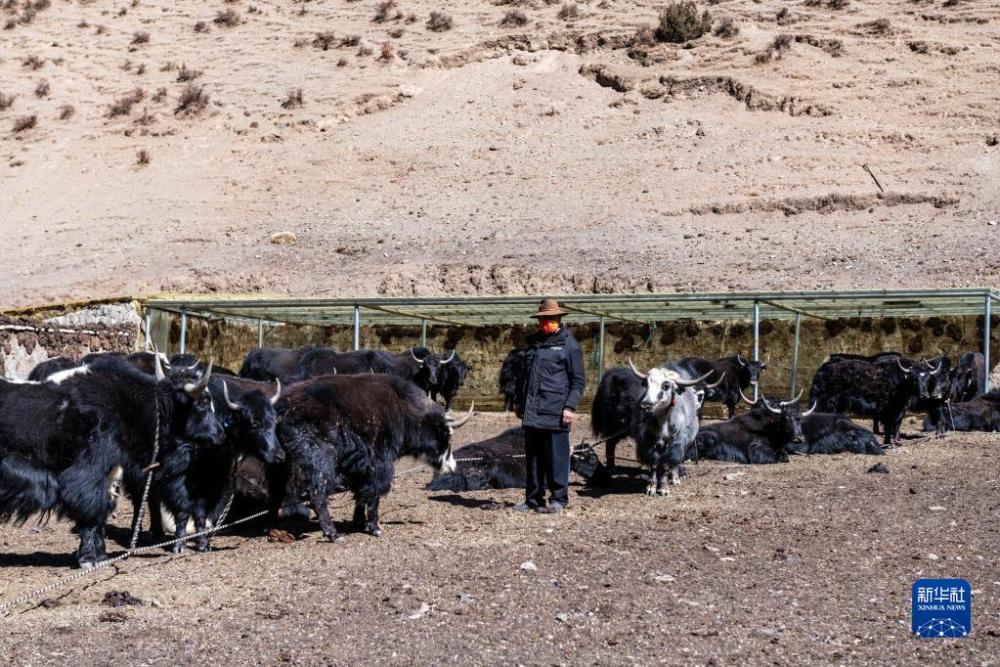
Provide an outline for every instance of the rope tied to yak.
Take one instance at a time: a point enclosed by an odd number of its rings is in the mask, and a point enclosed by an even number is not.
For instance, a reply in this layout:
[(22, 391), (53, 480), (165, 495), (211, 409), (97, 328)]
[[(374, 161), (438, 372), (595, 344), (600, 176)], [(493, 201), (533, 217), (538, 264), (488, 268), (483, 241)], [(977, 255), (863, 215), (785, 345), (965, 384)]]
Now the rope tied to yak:
[(126, 558), (129, 552), (136, 548), (141, 529), (155, 468), (160, 464), (157, 462), (160, 445), (160, 410), (158, 397), (154, 397), (155, 410), (154, 425), (153, 452), (150, 464), (146, 469), (146, 479), (142, 496), (134, 522), (133, 530), (129, 545), (129, 549), (124, 555)]

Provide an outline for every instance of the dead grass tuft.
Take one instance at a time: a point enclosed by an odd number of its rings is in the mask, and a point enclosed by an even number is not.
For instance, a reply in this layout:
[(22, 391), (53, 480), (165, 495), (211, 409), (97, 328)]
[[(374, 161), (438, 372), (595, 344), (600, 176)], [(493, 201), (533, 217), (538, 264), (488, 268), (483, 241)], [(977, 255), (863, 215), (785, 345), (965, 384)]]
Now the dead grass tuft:
[(241, 24), (240, 14), (230, 8), (218, 11), (213, 21), (214, 24), (224, 27), (235, 27)]
[(395, 49), (391, 43), (387, 41), (382, 43), (380, 49), (380, 53), (377, 59), (379, 61), (388, 63), (393, 61), (396, 56)]
[(337, 38), (334, 32), (317, 32), (311, 44), (316, 48), (325, 51), (327, 51), (337, 43)]
[(149, 165), (151, 161), (151, 157), (149, 152), (145, 149), (140, 149), (136, 155), (136, 165), (142, 167)]
[(755, 56), (755, 61), (760, 64), (764, 64), (773, 60), (778, 60), (782, 58), (786, 52), (790, 49), (794, 39), (791, 35), (785, 34), (780, 34), (773, 41), (766, 49)]
[(203, 20), (195, 23), (193, 28), (195, 33), (205, 33), (209, 32), (209, 28), (207, 23)]
[(178, 72), (176, 79), (177, 82), (182, 83), (192, 81), (202, 76), (203, 72), (200, 70), (187, 69), (186, 64), (182, 64)]
[(14, 123), (11, 131), (16, 134), (35, 128), (37, 125), (37, 115), (31, 114), (33, 115), (24, 116), (17, 118)]
[(513, 9), (506, 12), (498, 24), (502, 27), (518, 27), (526, 25), (528, 22), (528, 17), (524, 12), (518, 9)]
[(6, 110), (12, 106), (16, 98), (16, 95), (9, 95), (0, 93), (0, 111)]
[(574, 20), (580, 17), (580, 12), (578, 6), (574, 3), (567, 3), (562, 5), (557, 14), (557, 18), (561, 20), (568, 21)]
[(59, 107), (57, 117), (60, 120), (68, 120), (75, 115), (75, 109), (72, 105), (68, 104), (64, 104)]
[(127, 115), (131, 112), (133, 106), (144, 99), (145, 93), (142, 89), (137, 88), (127, 93), (111, 104), (106, 117), (113, 118), (120, 116)]
[(181, 92), (178, 98), (178, 103), (174, 111), (174, 115), (180, 115), (191, 116), (196, 115), (205, 109), (209, 102), (209, 98), (208, 94), (204, 92), (204, 86), (198, 86), (189, 82)]
[(34, 54), (22, 59), (22, 66), (26, 67), (32, 70), (38, 70), (44, 65), (45, 61), (41, 58)]
[(441, 32), (451, 30), (453, 26), (453, 20), (451, 16), (439, 11), (432, 11), (426, 24), (427, 29), (436, 32)]
[(392, 20), (398, 20), (403, 18), (403, 14), (399, 9), (395, 0), (383, 0), (376, 6), (376, 13), (372, 20), (373, 22), (380, 23), (386, 22)]
[(133, 34), (131, 45), (136, 46), (148, 44), (150, 40), (150, 36), (148, 32), (142, 31), (138, 31)]
[(39, 98), (45, 98), (49, 96), (50, 92), (50, 85), (48, 81), (42, 80), (36, 86), (34, 92), (35, 96)]
[(713, 34), (718, 37), (725, 38), (732, 38), (738, 35), (740, 31), (739, 26), (732, 17), (723, 17), (714, 28)]
[(289, 90), (285, 100), (280, 103), (283, 109), (290, 109), (300, 108), (304, 105), (303, 96), (303, 90), (300, 88)]

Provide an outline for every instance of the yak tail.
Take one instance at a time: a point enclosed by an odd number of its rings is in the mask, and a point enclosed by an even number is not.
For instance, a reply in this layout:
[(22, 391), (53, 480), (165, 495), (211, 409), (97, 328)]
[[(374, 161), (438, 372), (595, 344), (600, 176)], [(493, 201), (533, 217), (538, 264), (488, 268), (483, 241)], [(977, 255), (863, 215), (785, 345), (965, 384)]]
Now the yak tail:
[(38, 514), (47, 516), (58, 502), (58, 479), (49, 472), (34, 467), (14, 455), (0, 459), (0, 522), (14, 521), (18, 525), (25, 523), (30, 516)]

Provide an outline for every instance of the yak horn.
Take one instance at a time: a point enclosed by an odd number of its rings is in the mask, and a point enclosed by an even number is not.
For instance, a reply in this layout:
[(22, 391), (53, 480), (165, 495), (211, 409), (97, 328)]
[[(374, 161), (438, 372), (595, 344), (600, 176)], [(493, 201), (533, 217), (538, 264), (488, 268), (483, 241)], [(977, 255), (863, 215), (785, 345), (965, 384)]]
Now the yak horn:
[(223, 390), (223, 394), (225, 402), (228, 408), (232, 410), (239, 410), (239, 405), (232, 401), (229, 395), (227, 383), (224, 381), (222, 382)]
[(738, 363), (742, 366), (746, 366), (746, 362), (744, 361), (739, 353), (736, 354)]
[[(930, 374), (933, 375), (937, 374), (941, 369), (943, 365), (943, 362), (939, 361), (936, 369), (930, 371)], [(927, 364), (928, 368), (932, 368), (932, 367), (929, 362)]]
[(474, 401), (470, 407), (469, 411), (464, 416), (457, 418), (452, 417), (450, 413), (446, 413), (446, 419), (450, 427), (454, 430), (459, 428), (468, 422), (472, 417), (474, 413)]
[(197, 383), (185, 383), (184, 388), (185, 392), (191, 396), (196, 398), (200, 396), (204, 391), (207, 388), (211, 374), (214, 361), (211, 357), (205, 371)]
[(159, 382), (165, 380), (166, 378), (160, 358), (159, 354), (154, 348), (154, 372), (156, 381)]
[(901, 362), (899, 357), (895, 357), (896, 361), (898, 365), (904, 373), (909, 374), (911, 373), (911, 369), (906, 369)]
[(410, 348), (410, 353), (413, 359), (422, 365), (425, 363), (425, 360), (418, 358), (415, 353), (413, 348)]
[(761, 399), (765, 407), (771, 412), (775, 414), (780, 414), (783, 412), (779, 409), (774, 409), (762, 395)]
[(799, 402), (804, 391), (803, 388), (794, 399), (787, 401), (780, 402), (780, 405), (784, 406)]
[(818, 402), (814, 401), (810, 408), (805, 412), (801, 416), (806, 417), (814, 413), (817, 407), (817, 403)]
[(687, 380), (679, 379), (675, 382), (679, 386), (687, 387), (695, 385), (700, 383), (707, 379), (714, 371), (710, 371), (697, 378), (692, 380)]
[(281, 380), (276, 378), (276, 391), (274, 395), (270, 399), (271, 404), (274, 405), (277, 403), (280, 397), (282, 389), (280, 381)]
[(725, 377), (726, 373), (724, 372), (723, 372), (719, 379), (719, 380), (714, 383), (705, 385), (705, 389), (709, 389), (714, 388), (720, 385), (723, 381)]
[(763, 370), (768, 364), (770, 360), (770, 358), (769, 354), (768, 354), (765, 361), (761, 366), (761, 370)]
[(455, 350), (452, 350), (450, 354), (446, 358), (441, 360), (440, 364), (446, 364), (452, 361), (455, 356), (456, 352)]
[(645, 380), (647, 378), (647, 374), (640, 372), (635, 366), (631, 359), (628, 359), (629, 366), (634, 374), (641, 379)]
[(741, 397), (743, 401), (747, 403), (748, 405), (753, 406), (755, 405), (755, 402), (750, 400), (742, 391), (742, 388), (738, 387), (738, 390)]

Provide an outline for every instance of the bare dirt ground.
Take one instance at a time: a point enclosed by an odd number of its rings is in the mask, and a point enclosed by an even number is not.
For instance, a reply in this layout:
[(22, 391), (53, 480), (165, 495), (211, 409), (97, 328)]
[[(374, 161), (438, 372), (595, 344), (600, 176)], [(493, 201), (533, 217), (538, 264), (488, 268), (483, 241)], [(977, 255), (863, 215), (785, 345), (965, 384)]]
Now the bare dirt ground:
[[(740, 31), (731, 37), (709, 35), (685, 45), (635, 43), (636, 28), (654, 24), (660, 3), (611, 0), (576, 2), (577, 18), (560, 18), (563, 6), (535, 0), (451, 3), (403, 0), (379, 23), (373, 1), (53, 1), (26, 20), (22, 0), (0, 15), (0, 90), (14, 101), (0, 112), (0, 227), (4, 306), (160, 291), (341, 295), (952, 286), (997, 284), (1000, 205), (997, 135), (1000, 124), (1000, 4), (994, 0), (878, 0), (846, 4), (732, 0), (706, 4), (717, 21), (731, 17)], [(202, 86), (208, 105), (176, 111), (187, 85)], [(436, 33), (426, 26), (431, 10), (449, 13), (453, 28)], [(789, 35), (788, 46), (766, 62), (757, 62), (780, 35)], [(514, 7), (525, 13), (525, 25), (499, 25)], [(296, 235), (294, 245), (270, 243), (281, 231)], [(214, 20), (224, 8), (237, 13), (231, 25)], [(886, 190), (882, 195), (862, 164), (868, 164)], [(135, 89), (138, 102), (111, 107)]]
[[(991, 434), (954, 434), (941, 439), (910, 440), (884, 457), (844, 456), (797, 458), (785, 465), (746, 467), (707, 462), (689, 466), (689, 478), (666, 499), (642, 496), (641, 483), (625, 475), (612, 491), (596, 493), (574, 484), (570, 509), (560, 516), (524, 515), (486, 507), (520, 500), (518, 490), (456, 494), (426, 492), (427, 470), (401, 475), (384, 505), (384, 538), (351, 533), (343, 546), (323, 542), (315, 526), (292, 544), (271, 543), (254, 532), (217, 538), (215, 551), (202, 555), (139, 557), (124, 563), (115, 579), (106, 570), (85, 585), (50, 593), (52, 603), (3, 619), (0, 652), (8, 664), (367, 664), (376, 660), (390, 664), (893, 664), (995, 665), (1000, 644), (1000, 596), (997, 439)], [(67, 555), (76, 544), (65, 523), (52, 523), (39, 531), (0, 526), (3, 600), (67, 573)], [(964, 640), (915, 640), (909, 634), (910, 588), (920, 577), (964, 577), (973, 584), (973, 636)], [(512, 424), (511, 416), (481, 414), (460, 441), (479, 440)], [(145, 601), (144, 606), (110, 609), (99, 604), (106, 592), (126, 590)], [(344, 495), (332, 499), (335, 516), (346, 521), (351, 513)], [(889, 475), (864, 472), (877, 461), (890, 467)], [(118, 510), (115, 526), (127, 526), (127, 513)], [(573, 435), (579, 441), (587, 420)]]

